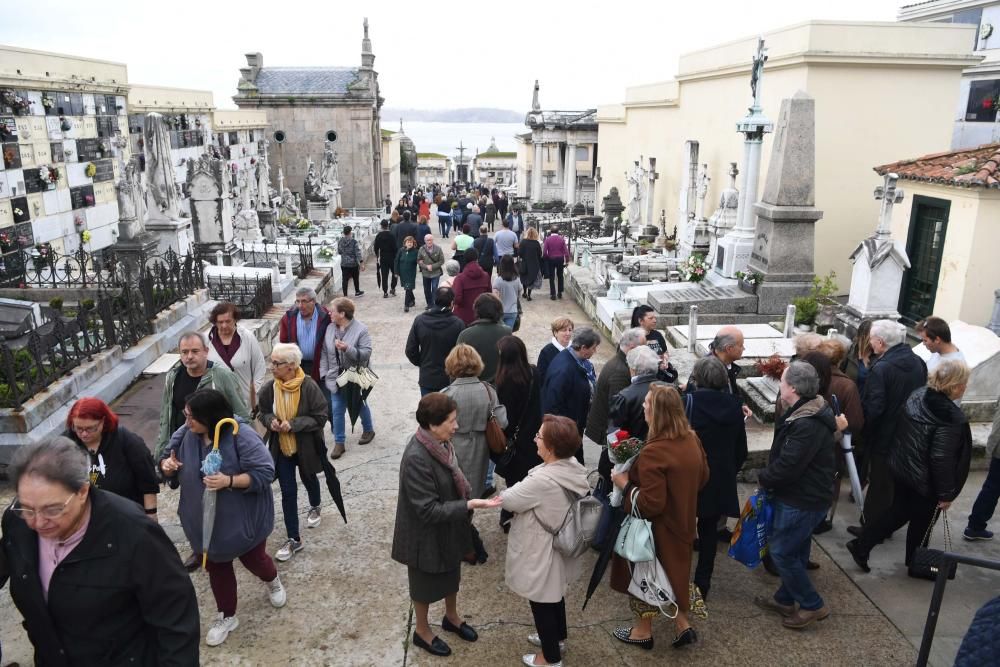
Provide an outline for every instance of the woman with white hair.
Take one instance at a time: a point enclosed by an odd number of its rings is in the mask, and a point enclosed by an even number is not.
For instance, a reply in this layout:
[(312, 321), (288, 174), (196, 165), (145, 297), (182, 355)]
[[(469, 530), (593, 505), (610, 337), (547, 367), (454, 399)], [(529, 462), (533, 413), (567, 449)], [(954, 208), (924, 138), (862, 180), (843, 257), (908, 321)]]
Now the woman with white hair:
[(308, 529), (318, 527), (321, 521), (320, 508), (321, 496), (317, 473), (325, 471), (328, 485), (337, 478), (327, 459), (323, 430), (329, 416), (329, 406), (319, 385), (301, 369), (301, 351), (296, 344), (277, 343), (272, 350), (269, 363), (275, 380), (261, 388), (259, 421), (268, 431), (267, 442), (275, 467), (281, 493), (282, 508), (287, 540), (276, 553), (276, 559), (282, 563), (304, 548), (299, 529), (296, 472), (300, 476), (306, 489), (310, 507), (306, 521)]
[(660, 357), (649, 346), (639, 346), (628, 352), (626, 358), (631, 376), (631, 384), (612, 396), (610, 400), (609, 423), (615, 430), (622, 429), (627, 430), (631, 436), (645, 440), (648, 432), (648, 426), (645, 420), (643, 404), (651, 384), (656, 381), (660, 365)]
[(451, 259), (446, 261), (443, 266), (444, 274), (441, 278), (438, 284), (438, 288), (445, 287), (452, 287), (455, 279), (461, 270), (461, 266), (457, 260)]

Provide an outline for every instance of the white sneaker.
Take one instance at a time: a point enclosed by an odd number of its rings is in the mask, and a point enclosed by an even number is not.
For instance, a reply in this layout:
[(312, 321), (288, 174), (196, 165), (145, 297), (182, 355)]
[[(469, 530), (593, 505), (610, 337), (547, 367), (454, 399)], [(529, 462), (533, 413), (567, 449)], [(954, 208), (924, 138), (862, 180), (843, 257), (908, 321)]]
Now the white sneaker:
[[(535, 646), (540, 647), (542, 644), (538, 633), (532, 633), (527, 636), (528, 642)], [(560, 641), (559, 644), (560, 652), (565, 652), (565, 641)]]
[(285, 562), (292, 558), (293, 554), (302, 550), (304, 546), (301, 540), (288, 539), (278, 551), (276, 552), (275, 557), (279, 562)]
[(226, 617), (220, 612), (217, 619), (209, 629), (206, 636), (206, 645), (215, 647), (222, 644), (227, 638), (230, 632), (236, 629), (239, 624), (237, 616)]
[(265, 584), (271, 604), (276, 608), (280, 608), (286, 605), (287, 599), (287, 595), (286, 590), (280, 580), (280, 577), (276, 576), (276, 578), (270, 582), (265, 582)]
[(319, 526), (321, 522), (321, 513), (320, 515), (321, 507), (311, 507), (308, 513), (307, 518), (307, 528), (315, 528)]

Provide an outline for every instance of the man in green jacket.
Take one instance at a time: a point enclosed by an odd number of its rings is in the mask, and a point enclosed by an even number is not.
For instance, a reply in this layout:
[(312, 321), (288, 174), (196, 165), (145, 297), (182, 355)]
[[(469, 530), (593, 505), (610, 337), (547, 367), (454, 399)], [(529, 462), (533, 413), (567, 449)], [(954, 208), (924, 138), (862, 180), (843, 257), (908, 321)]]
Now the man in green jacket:
[(167, 372), (161, 406), (159, 432), (154, 460), (159, 460), (161, 452), (167, 445), (172, 434), (185, 423), (184, 406), (187, 397), (199, 389), (214, 389), (224, 394), (232, 406), (235, 415), (250, 422), (249, 413), (235, 374), (223, 365), (208, 361), (208, 342), (204, 335), (195, 331), (182, 333), (178, 345), (181, 360)]

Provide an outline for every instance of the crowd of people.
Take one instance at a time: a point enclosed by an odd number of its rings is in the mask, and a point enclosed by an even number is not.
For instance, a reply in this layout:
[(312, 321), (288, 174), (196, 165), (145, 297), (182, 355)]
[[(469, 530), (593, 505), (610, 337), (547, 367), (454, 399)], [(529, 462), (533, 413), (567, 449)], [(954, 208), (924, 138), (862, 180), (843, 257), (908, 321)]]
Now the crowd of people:
[[(682, 384), (651, 308), (639, 305), (600, 372), (592, 361), (604, 338), (595, 330), (559, 315), (550, 322), (552, 337), (533, 362), (518, 332), (523, 305), (548, 275), (551, 300), (562, 299), (569, 244), (554, 228), (543, 239), (500, 191), (415, 192), (388, 209), (373, 247), (383, 299), (404, 290), (404, 312), (414, 307), (419, 271), (426, 307), (411, 322), (405, 348), (420, 390), (413, 431), (402, 435), (396, 511), (390, 558), (406, 566), (413, 613), (412, 645), (439, 657), (453, 651), (431, 626), (430, 605), (445, 600), (440, 629), (470, 643), (480, 636), (458, 610), (463, 565), (483, 565), (490, 558), (479, 530), (494, 519), (506, 536), (505, 583), (528, 603), (536, 628), (525, 639), (539, 650), (522, 656), (524, 665), (560, 665), (568, 640), (566, 596), (581, 570), (581, 555), (568, 555), (553, 542), (577, 500), (593, 493), (583, 443), (597, 444), (599, 488), (620, 491), (623, 513), (649, 520), (655, 556), (672, 591), (674, 649), (699, 642), (692, 620), (707, 614), (718, 544), (730, 538), (726, 522), (741, 513), (737, 477), (748, 457), (746, 422), (750, 412), (737, 387), (744, 336), (736, 326), (723, 326)], [(179, 362), (166, 373), (157, 441), (148, 448), (101, 399), (81, 398), (70, 410), (63, 436), (20, 449), (11, 470), (17, 498), (2, 516), (0, 583), (7, 581), (40, 664), (197, 664), (200, 643), (197, 601), (187, 570), (205, 567), (217, 612), (203, 641), (219, 647), (239, 627), (235, 560), (259, 580), (269, 604), (281, 609), (289, 598), (276, 566), (303, 550), (296, 476), (307, 490), (306, 529), (321, 526), (321, 473), (333, 502), (343, 504), (333, 462), (347, 452), (347, 420), (361, 420), (360, 446), (375, 440), (373, 410), (353, 383), (371, 367), (376, 345), (356, 306), (365, 259), (348, 226), (340, 243), (343, 294), (325, 306), (310, 287), (298, 288), (267, 360), (254, 334), (239, 325), (239, 307), (221, 302), (212, 311), (210, 332), (188, 331), (178, 338)], [(809, 575), (812, 535), (832, 529), (831, 513), (847, 463), (839, 442), (850, 432), (866, 490), (862, 525), (850, 527), (849, 553), (865, 572), (871, 552), (895, 531), (907, 525), (906, 566), (962, 489), (969, 471), (972, 436), (960, 406), (970, 373), (943, 320), (930, 317), (917, 328), (932, 356), (926, 364), (907, 345), (904, 327), (888, 319), (863, 323), (856, 337), (805, 335), (797, 338), (796, 355), (781, 375), (771, 451), (757, 477), (774, 510), (765, 567), (781, 581), (774, 593), (752, 601), (797, 631), (832, 614)], [(611, 558), (609, 587), (625, 597), (635, 623), (614, 629), (613, 637), (637, 649), (654, 649), (653, 621), (665, 612), (635, 593), (633, 564), (617, 552)], [(1000, 453), (994, 428), (990, 471), (963, 532), (967, 541), (992, 539), (987, 527), (1000, 494)], [(155, 519), (163, 484), (179, 492), (178, 516), (191, 552), (183, 561)], [(621, 430), (645, 443), (630, 469), (616, 469), (608, 447)], [(275, 524), (273, 482), (278, 481), (285, 538), (272, 555), (266, 546)]]

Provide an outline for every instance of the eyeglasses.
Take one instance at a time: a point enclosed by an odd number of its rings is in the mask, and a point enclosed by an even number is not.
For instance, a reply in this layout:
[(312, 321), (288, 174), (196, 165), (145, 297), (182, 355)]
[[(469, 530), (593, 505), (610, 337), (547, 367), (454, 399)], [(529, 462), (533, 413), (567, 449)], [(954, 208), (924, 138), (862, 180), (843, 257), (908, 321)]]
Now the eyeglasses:
[(295, 302), (298, 305), (306, 304), (315, 302), (315, 299), (296, 299)]
[(537, 432), (534, 438), (536, 440), (544, 440), (541, 430), (540, 432)]
[(75, 425), (71, 428), (78, 434), (83, 435), (87, 435), (101, 430), (103, 426), (103, 420), (94, 426), (86, 427)]
[(268, 367), (273, 369), (290, 364), (292, 362), (282, 361), (277, 362), (272, 360), (268, 362)]
[(44, 518), (49, 519), (55, 519), (61, 516), (66, 510), (69, 503), (76, 494), (72, 494), (62, 505), (57, 505), (45, 507), (38, 510), (21, 507), (18, 500), (15, 499), (14, 505), (10, 509), (25, 521), (31, 520), (35, 520), (39, 514)]

